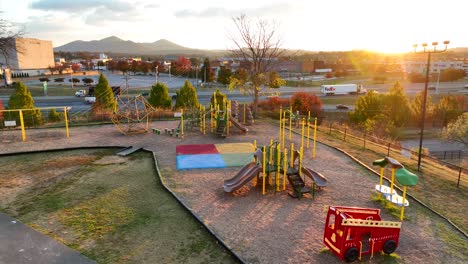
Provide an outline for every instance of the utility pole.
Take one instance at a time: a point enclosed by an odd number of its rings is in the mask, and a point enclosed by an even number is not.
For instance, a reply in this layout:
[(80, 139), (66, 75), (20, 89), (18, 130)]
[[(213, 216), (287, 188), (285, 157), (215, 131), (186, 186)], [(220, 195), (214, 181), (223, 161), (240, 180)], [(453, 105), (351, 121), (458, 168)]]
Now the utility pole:
[(158, 81), (158, 64), (155, 68), (155, 78), (157, 84)]
[(428, 45), (427, 43), (423, 43), (422, 45), (423, 49), (422, 51), (416, 51), (416, 49), (418, 45), (416, 44), (413, 45), (414, 49), (414, 53), (419, 54), (428, 54), (427, 58), (426, 73), (424, 91), (423, 96), (421, 124), (420, 139), (419, 145), (418, 162), (418, 171), (420, 171), (421, 164), (422, 148), (424, 128), (425, 122), (426, 108), (427, 94), (429, 78), (430, 68), (431, 54), (434, 53), (438, 53), (445, 52), (447, 49), (447, 45), (451, 42), (447, 41), (444, 41), (443, 44), (445, 45), (445, 49), (441, 50), (437, 50), (437, 48), (438, 42), (432, 42), (433, 50), (427, 49), (426, 49)]

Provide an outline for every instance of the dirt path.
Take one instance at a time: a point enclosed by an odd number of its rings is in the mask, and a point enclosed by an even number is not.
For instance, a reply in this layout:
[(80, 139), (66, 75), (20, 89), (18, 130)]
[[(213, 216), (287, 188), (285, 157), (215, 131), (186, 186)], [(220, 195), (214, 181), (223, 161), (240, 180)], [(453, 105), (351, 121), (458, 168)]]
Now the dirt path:
[[(268, 144), (270, 140), (278, 137), (278, 129), (270, 124), (260, 123), (250, 127), (248, 135), (234, 135), (226, 139), (219, 139), (211, 135), (201, 136), (195, 132), (187, 132), (184, 140), (163, 135), (147, 134), (143, 135), (123, 136), (117, 133), (115, 127), (109, 126), (72, 128), (72, 138), (57, 137), (34, 140), (34, 131), (28, 131), (31, 141), (3, 143), (0, 152), (5, 153), (86, 146), (142, 146), (156, 153), (164, 176), (170, 187), (235, 251), (249, 263), (341, 263), (331, 252), (320, 252), (325, 247), (322, 242), (325, 214), (323, 210), (324, 206), (332, 205), (370, 207), (380, 208), (371, 201), (373, 186), (378, 182), (378, 178), (339, 152), (322, 145), (317, 144), (317, 159), (311, 160), (311, 148), (305, 152), (304, 165), (321, 173), (329, 179), (329, 185), (313, 199), (307, 198), (296, 200), (289, 197), (285, 192), (275, 193), (271, 189), (266, 196), (262, 196), (260, 191), (252, 186), (243, 188), (239, 195), (225, 194), (222, 189), (223, 181), (233, 176), (241, 168), (191, 170), (187, 171), (175, 171), (175, 146), (179, 144), (193, 144), (239, 142), (252, 142), (256, 139), (258, 145)], [(404, 213), (409, 219), (402, 224), (400, 244), (396, 252), (404, 263), (467, 263), (468, 257), (463, 253), (467, 246), (467, 241), (437, 217), (411, 200), (411, 205)], [(175, 127), (174, 122), (157, 122), (151, 127)], [(450, 239), (460, 241), (460, 248), (448, 247), (446, 241)], [(383, 220), (397, 220), (382, 210)], [(371, 263), (381, 262), (384, 258), (376, 255)], [(296, 147), (300, 145), (300, 137), (293, 136)]]

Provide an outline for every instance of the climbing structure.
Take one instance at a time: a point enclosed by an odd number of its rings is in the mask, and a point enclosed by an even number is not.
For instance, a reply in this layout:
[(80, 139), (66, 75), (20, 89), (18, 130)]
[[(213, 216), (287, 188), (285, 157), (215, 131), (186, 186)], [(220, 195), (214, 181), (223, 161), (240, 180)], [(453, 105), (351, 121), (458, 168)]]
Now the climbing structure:
[(143, 96), (136, 96), (125, 101), (120, 97), (118, 97), (119, 102), (119, 106), (114, 113), (112, 117), (112, 121), (119, 131), (121, 133), (125, 135), (133, 134), (144, 133), (148, 132), (149, 128), (149, 118), (152, 113), (156, 112), (156, 109), (153, 108)]

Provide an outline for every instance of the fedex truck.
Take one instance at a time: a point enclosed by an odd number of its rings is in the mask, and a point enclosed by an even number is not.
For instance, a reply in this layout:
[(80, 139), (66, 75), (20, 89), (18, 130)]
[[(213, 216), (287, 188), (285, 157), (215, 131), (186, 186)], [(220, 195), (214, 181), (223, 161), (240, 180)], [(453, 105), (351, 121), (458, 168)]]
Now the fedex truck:
[(321, 93), (327, 95), (337, 95), (354, 94), (365, 93), (367, 92), (365, 88), (362, 85), (358, 84), (339, 84), (335, 85), (322, 85), (321, 88)]

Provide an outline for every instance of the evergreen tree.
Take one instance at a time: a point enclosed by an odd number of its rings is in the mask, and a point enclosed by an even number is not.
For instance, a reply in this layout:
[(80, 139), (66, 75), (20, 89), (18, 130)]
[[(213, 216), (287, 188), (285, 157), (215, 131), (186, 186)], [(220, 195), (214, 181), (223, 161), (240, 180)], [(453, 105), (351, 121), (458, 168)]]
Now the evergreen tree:
[[(34, 102), (31, 93), (27, 88), (21, 81), (17, 81), (14, 86), (15, 91), (10, 97), (8, 104), (8, 109), (35, 109)], [(25, 126), (36, 126), (42, 124), (42, 113), (38, 110), (27, 110), (23, 112), (23, 118)], [(17, 124), (20, 124), (19, 112), (15, 111), (11, 113), (15, 119)]]
[(108, 83), (108, 81), (105, 76), (101, 73), (99, 79), (98, 83), (95, 88), (95, 92), (96, 102), (93, 106), (93, 109), (108, 110), (114, 110), (117, 106), (117, 102), (114, 97), (114, 95), (112, 89)]
[(168, 87), (163, 83), (158, 82), (153, 85), (149, 96), (148, 101), (152, 106), (157, 107), (166, 108), (171, 108), (172, 104), (172, 100), (168, 92)]
[(181, 87), (180, 91), (177, 91), (177, 96), (175, 108), (198, 108), (199, 104), (196, 90), (190, 82), (186, 80), (183, 87)]

